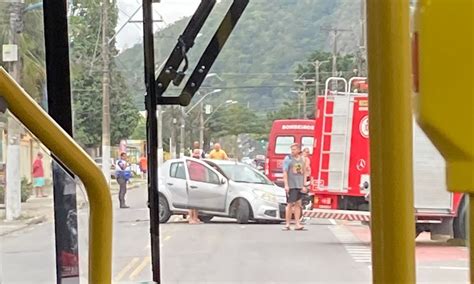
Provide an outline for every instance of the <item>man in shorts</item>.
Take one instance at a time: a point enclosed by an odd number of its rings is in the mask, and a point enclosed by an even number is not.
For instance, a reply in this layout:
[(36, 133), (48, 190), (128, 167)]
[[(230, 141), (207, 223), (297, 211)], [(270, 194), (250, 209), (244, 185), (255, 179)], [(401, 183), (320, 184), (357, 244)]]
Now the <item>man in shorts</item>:
[(286, 224), (283, 230), (290, 230), (290, 224), (293, 212), (294, 213), (296, 225), (294, 230), (302, 230), (305, 228), (300, 224), (302, 191), (305, 190), (304, 185), (307, 178), (307, 173), (305, 164), (307, 159), (301, 154), (301, 148), (299, 144), (293, 144), (291, 147), (291, 155), (286, 157), (283, 163), (283, 176), (285, 189), (287, 196), (287, 205), (285, 214)]

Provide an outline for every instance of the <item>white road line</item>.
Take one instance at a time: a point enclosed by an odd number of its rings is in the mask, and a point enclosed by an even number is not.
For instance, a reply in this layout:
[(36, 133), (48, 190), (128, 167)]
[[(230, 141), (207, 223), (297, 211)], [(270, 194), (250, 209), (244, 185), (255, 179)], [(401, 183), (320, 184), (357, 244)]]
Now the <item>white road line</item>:
[(371, 247), (363, 244), (357, 245), (359, 244), (355, 244), (361, 241), (355, 237), (355, 236), (342, 226), (331, 226), (330, 229), (335, 236), (343, 245), (347, 253), (350, 255), (354, 262), (358, 263), (362, 263), (371, 264)]
[(443, 270), (463, 270), (468, 271), (469, 269), (469, 267), (459, 267), (443, 266), (438, 267)]
[(328, 219), (329, 222), (333, 225), (337, 225), (337, 222), (333, 219)]

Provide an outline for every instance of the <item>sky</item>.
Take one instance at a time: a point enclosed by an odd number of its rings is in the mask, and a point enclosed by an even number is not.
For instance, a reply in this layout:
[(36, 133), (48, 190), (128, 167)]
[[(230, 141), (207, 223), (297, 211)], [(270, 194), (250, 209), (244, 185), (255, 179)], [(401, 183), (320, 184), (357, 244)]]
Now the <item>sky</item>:
[[(162, 28), (184, 17), (192, 15), (200, 3), (200, 0), (161, 0), (161, 3), (153, 4), (154, 14), (154, 19), (161, 19), (164, 21), (160, 23), (155, 23), (155, 30)], [(132, 47), (133, 45), (142, 41), (142, 23), (127, 23), (117, 36), (117, 47), (120, 51), (128, 47)], [(118, 0), (119, 18), (116, 31), (118, 31), (136, 10), (140, 8), (138, 12), (131, 20), (142, 20), (142, 15), (141, 4), (142, 0)]]

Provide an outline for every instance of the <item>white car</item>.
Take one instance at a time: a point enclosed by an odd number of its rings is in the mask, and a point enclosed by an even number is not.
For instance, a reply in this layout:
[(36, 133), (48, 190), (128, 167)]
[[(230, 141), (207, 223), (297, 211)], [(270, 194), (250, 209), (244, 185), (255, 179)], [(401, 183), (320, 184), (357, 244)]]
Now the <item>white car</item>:
[(188, 208), (196, 208), (199, 212), (199, 218), (203, 221), (208, 222), (215, 216), (235, 218), (239, 223), (244, 224), (250, 221), (267, 221), (279, 223), (283, 220), (286, 203), (286, 194), (284, 189), (277, 186), (262, 174), (250, 166), (245, 164), (231, 161), (201, 160), (190, 158), (167, 160), (161, 168), (159, 182), (159, 192), (160, 196), (159, 213), (160, 223), (166, 223), (172, 215), (179, 215), (186, 214)]

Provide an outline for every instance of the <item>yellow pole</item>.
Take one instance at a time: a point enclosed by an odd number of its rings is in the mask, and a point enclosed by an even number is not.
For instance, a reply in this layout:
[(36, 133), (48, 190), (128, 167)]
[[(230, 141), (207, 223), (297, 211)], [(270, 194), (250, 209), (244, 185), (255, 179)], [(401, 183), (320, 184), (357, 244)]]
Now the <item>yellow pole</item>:
[(100, 284), (111, 283), (112, 230), (112, 204), (109, 189), (104, 175), (83, 149), (53, 120), (49, 116), (9, 75), (4, 69), (0, 67), (0, 98), (4, 99), (9, 110), (62, 162), (81, 179), (84, 184), (90, 204), (89, 247), (89, 283)]
[(415, 283), (414, 231), (415, 227), (414, 218), (412, 160), (412, 114), (411, 105), (409, 37), (409, 0), (367, 0), (367, 7), (369, 92), (371, 151), (371, 213), (372, 231), (373, 283)]

